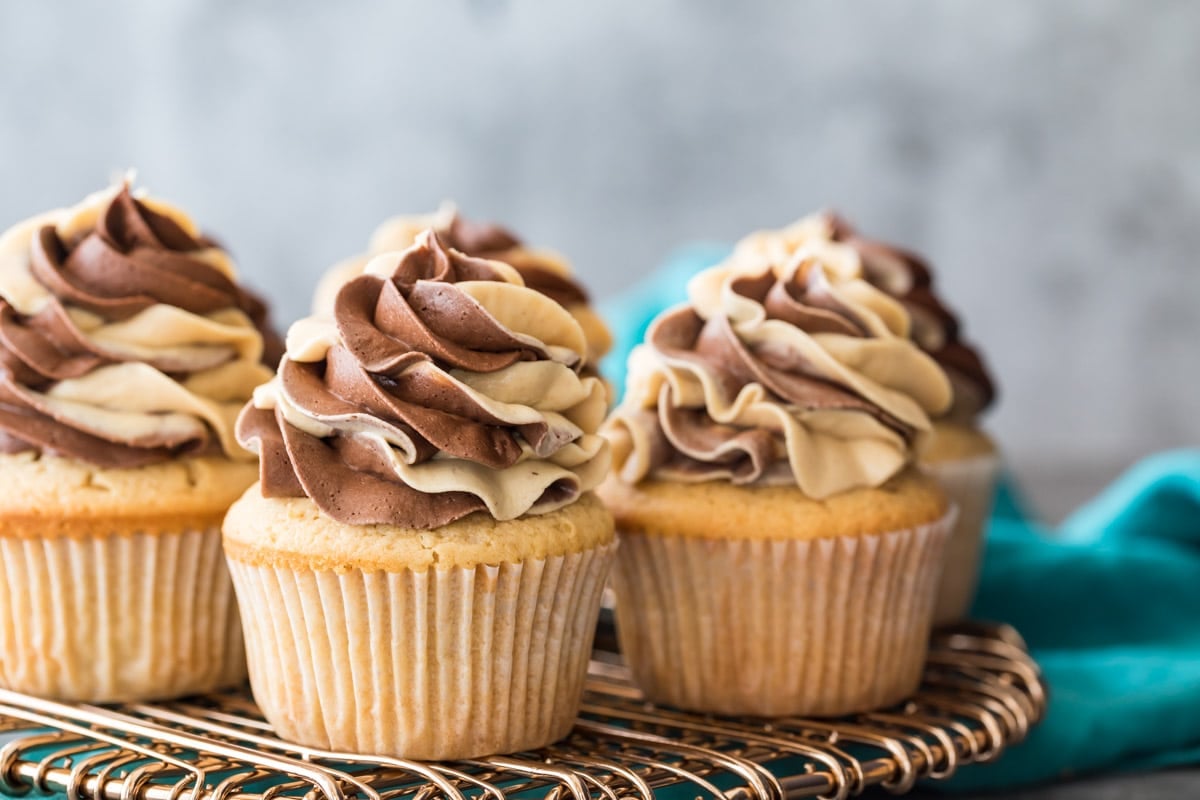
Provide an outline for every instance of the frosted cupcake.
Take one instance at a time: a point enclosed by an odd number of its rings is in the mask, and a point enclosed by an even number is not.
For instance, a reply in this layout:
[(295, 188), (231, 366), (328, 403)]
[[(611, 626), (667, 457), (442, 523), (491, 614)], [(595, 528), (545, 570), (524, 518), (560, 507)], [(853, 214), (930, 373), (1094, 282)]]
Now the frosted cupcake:
[(229, 505), (256, 479), (255, 457), (237, 444), (233, 427), (241, 406), (273, 373), (264, 363), (265, 309), (238, 283), (229, 255), (199, 234), (193, 222), (178, 209), (132, 192), (126, 185), (92, 196), (74, 209), (52, 212), (17, 225), (0, 236), (0, 556), (6, 579), (0, 583), (0, 683), (6, 688), (59, 699), (99, 702), (170, 697), (236, 685), (246, 678), (244, 654), (233, 589), (220, 552), (220, 522)]
[(919, 442), (930, 431), (929, 415), (942, 413), (952, 400), (949, 382), (938, 365), (909, 339), (909, 316), (898, 302), (863, 281), (838, 275), (841, 265), (814, 254), (786, 265), (722, 266), (701, 273), (689, 285), (690, 304), (662, 313), (630, 359), (627, 396), (604, 429), (614, 444), (614, 474), (600, 490), (616, 519), (623, 544), (614, 573), (620, 643), (637, 682), (652, 701), (704, 712), (769, 715), (834, 715), (874, 708), (898, 701), (916, 689), (922, 670), (945, 543), (953, 513), (938, 486), (911, 466)]
[(278, 379), (259, 390), (239, 422), (239, 438), (261, 454), (261, 481), (233, 506), (225, 524), (225, 549), (243, 607), (252, 688), (263, 713), (284, 738), (327, 748), (426, 759), (462, 758), (541, 747), (567, 734), (578, 709), (600, 597), (615, 546), (612, 518), (591, 492), (609, 469), (609, 448), (596, 432), (607, 406), (600, 379), (580, 375), (587, 347), (582, 328), (561, 305), (524, 286), (519, 273), (504, 263), (463, 256), (428, 231), (406, 252), (379, 255), (338, 291), (331, 314), (293, 325)]
[(453, 204), (445, 203), (437, 212), (425, 215), (398, 216), (383, 222), (371, 237), (367, 254), (342, 261), (323, 276), (314, 295), (314, 314), (326, 315), (332, 312), (336, 294), (342, 285), (361, 274), (372, 255), (384, 252), (401, 251), (411, 246), (419, 233), (432, 228), (444, 245), (467, 255), (506, 262), (518, 271), (526, 286), (548, 296), (569, 310), (583, 329), (588, 346), (586, 371), (595, 375), (600, 361), (612, 347), (612, 336), (606, 325), (591, 307), (587, 292), (574, 277), (570, 264), (561, 256), (549, 250), (528, 247), (513, 233), (498, 225), (469, 220), (461, 216)]
[[(959, 321), (938, 296), (929, 267), (920, 257), (906, 250), (858, 235), (844, 220), (827, 212), (806, 217), (784, 229), (754, 233), (738, 243), (733, 260), (744, 263), (787, 263), (803, 250), (820, 247), (827, 252), (836, 251), (846, 274), (861, 278), (900, 301), (912, 319), (911, 336), (944, 369), (953, 387), (953, 403), (942, 413), (934, 417), (933, 433), (918, 456), (921, 467), (937, 478), (960, 511), (950, 542), (935, 612), (937, 623), (961, 619), (970, 609), (978, 582), (985, 526), (991, 510), (1000, 463), (996, 446), (980, 426), (980, 416), (995, 400), (995, 386), (978, 350), (962, 338)], [(829, 242), (849, 248), (828, 247)]]

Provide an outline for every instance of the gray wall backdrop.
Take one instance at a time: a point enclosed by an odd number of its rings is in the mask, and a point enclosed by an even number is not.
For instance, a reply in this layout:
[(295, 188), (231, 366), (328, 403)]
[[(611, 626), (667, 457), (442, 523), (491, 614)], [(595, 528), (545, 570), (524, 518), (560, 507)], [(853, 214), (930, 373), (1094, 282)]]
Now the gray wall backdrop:
[(1072, 464), (1113, 469), (1142, 452), (1200, 441), (1200, 312), (1200, 5), (1183, 2), (980, 2), (726, 3), (709, 0), (608, 0), (604, 2), (250, 3), (183, 1), (98, 4), (10, 3), (0, 10), (0, 225), (75, 200), (131, 165), (149, 189), (182, 204), (233, 248), (248, 279), (270, 291), (285, 322), (303, 313), (315, 279), (328, 264), (359, 249), (382, 218), (454, 198), (470, 215), (494, 218), (568, 254), (598, 296), (618, 291), (688, 239), (728, 239), (826, 205), (840, 209), (868, 231), (920, 248), (940, 267), (944, 292), (966, 317), (970, 334), (985, 346), (1005, 392), (990, 422), (1017, 466), (1031, 475)]

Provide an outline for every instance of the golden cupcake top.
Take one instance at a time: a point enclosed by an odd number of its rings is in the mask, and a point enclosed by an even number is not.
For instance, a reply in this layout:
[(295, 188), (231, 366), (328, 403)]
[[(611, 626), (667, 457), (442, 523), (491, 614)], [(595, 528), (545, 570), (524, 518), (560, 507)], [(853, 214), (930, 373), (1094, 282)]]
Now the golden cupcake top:
[(599, 483), (610, 466), (607, 444), (597, 431), (606, 410), (606, 392), (599, 378), (584, 375), (588, 347), (582, 327), (562, 305), (525, 285), (520, 273), (507, 263), (468, 256), (446, 246), (432, 229), (420, 234), (410, 249), (375, 256), (360, 275), (339, 288), (330, 315), (304, 319), (291, 328), (278, 378), (258, 390), (238, 425), (240, 441), (260, 454), (262, 493), (268, 497), (309, 497), (330, 518), (349, 524), (383, 524), (422, 529), (436, 528), (481, 510), (501, 521), (566, 507)]
[(582, 494), (578, 500), (550, 513), (526, 516), (516, 522), (498, 520), (484, 513), (472, 514), (439, 527), (436, 535), (388, 524), (373, 526), (348, 525), (332, 519), (306, 498), (263, 498), (252, 488), (231, 506), (225, 520), (223, 544), (226, 556), (242, 564), (295, 570), (338, 571), (350, 569), (396, 573), (463, 568), (559, 558), (611, 544), (615, 538), (613, 518), (595, 493)]
[(853, 489), (881, 486), (913, 460), (918, 441), (930, 430), (930, 416), (944, 413), (951, 403), (951, 386), (944, 372), (911, 338), (911, 317), (901, 302), (860, 277), (859, 259), (852, 247), (816, 239), (798, 249), (789, 261), (739, 259), (699, 273), (689, 284), (689, 303), (660, 314), (630, 358), (626, 397), (606, 426), (619, 479), (632, 484), (648, 478), (686, 482), (723, 480), (742, 485), (796, 485), (809, 497), (820, 499)]
[(605, 482), (598, 491), (602, 500), (615, 512), (624, 535), (670, 531), (671, 536), (687, 539), (736, 540), (791, 542), (878, 535), (889, 532), (911, 530), (944, 519), (949, 509), (949, 500), (934, 479), (915, 469), (906, 469), (883, 484), (818, 499), (805, 496), (788, 484), (740, 486), (726, 481), (709, 481), (701, 484), (672, 481), (647, 481), (634, 485), (617, 480)]
[(320, 281), (314, 296), (313, 310), (316, 315), (332, 314), (334, 298), (342, 285), (362, 273), (371, 257), (382, 252), (402, 251), (413, 245), (418, 235), (428, 229), (433, 229), (444, 245), (467, 255), (504, 262), (516, 269), (526, 286), (550, 297), (570, 311), (584, 331), (588, 344), (589, 371), (594, 373), (601, 359), (612, 347), (612, 336), (606, 325), (591, 307), (589, 297), (583, 286), (575, 279), (570, 265), (563, 257), (549, 250), (529, 247), (510, 231), (496, 224), (471, 220), (462, 216), (453, 204), (446, 203), (433, 214), (396, 216), (381, 224), (371, 237), (367, 253), (336, 264)]
[(271, 377), (269, 345), (279, 340), (270, 332), (264, 303), (238, 284), (235, 266), (225, 250), (203, 236), (186, 213), (135, 191), (126, 183), (91, 196), (74, 208), (50, 212), (16, 225), (0, 236), (0, 451), (33, 451), (77, 459), (102, 467), (136, 467), (187, 455), (220, 455), (248, 461), (254, 457), (238, 445), (233, 429), (237, 414), (256, 387)]

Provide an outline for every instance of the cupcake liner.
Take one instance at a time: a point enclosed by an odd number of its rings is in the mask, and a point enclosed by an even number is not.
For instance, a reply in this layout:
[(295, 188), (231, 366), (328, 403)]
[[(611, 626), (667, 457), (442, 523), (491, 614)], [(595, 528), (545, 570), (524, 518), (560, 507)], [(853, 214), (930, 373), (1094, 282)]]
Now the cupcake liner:
[(624, 532), (614, 577), (619, 641), (635, 679), (650, 701), (691, 710), (736, 715), (837, 715), (889, 705), (911, 694), (918, 686), (926, 655), (935, 591), (954, 511), (940, 521), (913, 529), (882, 534), (809, 540), (711, 539)]
[(161, 699), (229, 687), (246, 679), (244, 648), (232, 584), (222, 558), (219, 528), (171, 533), (94, 535), (83, 538), (0, 537), (0, 681), (6, 688), (55, 699), (94, 702)]
[(959, 511), (959, 516), (951, 532), (947, 546), (945, 563), (935, 605), (934, 622), (940, 624), (956, 621), (968, 615), (977, 588), (982, 558), (985, 527), (991, 511), (1000, 464), (1000, 458), (993, 453), (965, 459), (921, 465), (923, 469), (937, 480)]
[(424, 759), (454, 759), (525, 750), (548, 744), (568, 734), (578, 710), (602, 591), (616, 543), (567, 555), (505, 564), (389, 572), (354, 569), (338, 572), (255, 565), (230, 559), (229, 564), (243, 609), (251, 682), (258, 705), (281, 737), (326, 749)]

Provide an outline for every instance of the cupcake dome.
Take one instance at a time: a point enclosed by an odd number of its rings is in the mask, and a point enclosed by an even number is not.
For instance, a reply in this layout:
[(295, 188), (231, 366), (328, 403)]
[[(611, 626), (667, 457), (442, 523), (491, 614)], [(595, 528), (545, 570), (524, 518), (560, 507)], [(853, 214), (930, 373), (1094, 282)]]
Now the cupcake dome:
[(622, 543), (614, 576), (619, 640), (637, 681), (650, 700), (697, 711), (744, 715), (839, 715), (894, 704), (916, 688), (923, 667), (939, 573), (953, 513), (937, 484), (913, 468), (917, 449), (932, 427), (929, 416), (943, 413), (951, 403), (951, 384), (937, 362), (914, 343), (905, 306), (861, 277), (854, 253), (838, 243), (816, 243), (788, 262), (736, 260), (699, 273), (689, 284), (689, 303), (659, 315), (631, 356), (626, 397), (605, 426), (613, 445), (615, 473), (599, 491), (614, 513)]
[(588, 344), (580, 324), (560, 303), (525, 285), (521, 274), (507, 263), (473, 257), (447, 246), (431, 228), (405, 251), (381, 254), (338, 290), (329, 314), (293, 325), (278, 378), (258, 391), (237, 426), (240, 440), (261, 454), (262, 480), (236, 503), (225, 521), (224, 548), (243, 605), (251, 683), (263, 713), (285, 738), (333, 749), (427, 759), (465, 758), (544, 746), (568, 733), (579, 706), (601, 593), (615, 549), (612, 517), (592, 492), (609, 469), (609, 447), (597, 431), (608, 405), (602, 380), (586, 373)]
[(0, 590), (0, 684), (36, 695), (92, 702), (165, 698), (233, 686), (245, 680), (246, 663), (232, 584), (222, 561), (219, 524), (230, 504), (255, 480), (254, 456), (235, 441), (235, 419), (255, 387), (269, 379), (282, 342), (270, 332), (263, 303), (238, 284), (232, 260), (180, 210), (138, 193), (125, 184), (96, 194), (75, 208), (43, 214), (0, 235), (0, 563), (8, 576)]

